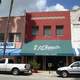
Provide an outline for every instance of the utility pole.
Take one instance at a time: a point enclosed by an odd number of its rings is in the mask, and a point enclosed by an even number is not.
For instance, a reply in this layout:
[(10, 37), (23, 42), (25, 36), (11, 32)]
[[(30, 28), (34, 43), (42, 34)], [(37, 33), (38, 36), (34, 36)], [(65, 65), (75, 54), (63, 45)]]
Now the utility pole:
[(13, 4), (14, 0), (11, 0), (10, 7), (9, 14), (7, 22), (7, 24), (5, 33), (4, 44), (3, 57), (5, 57), (6, 48), (8, 37), (9, 24), (11, 15)]
[(1, 4), (1, 0), (0, 0), (0, 4)]

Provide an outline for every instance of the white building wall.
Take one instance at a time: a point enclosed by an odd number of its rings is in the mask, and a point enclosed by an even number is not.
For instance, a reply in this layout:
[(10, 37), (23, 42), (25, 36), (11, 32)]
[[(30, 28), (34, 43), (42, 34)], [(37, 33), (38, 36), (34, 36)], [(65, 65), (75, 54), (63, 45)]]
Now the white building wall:
[(79, 19), (80, 15), (80, 9), (73, 11), (71, 11), (71, 36), (72, 46), (76, 53), (76, 56), (79, 56), (80, 54), (79, 50), (77, 49), (80, 49), (80, 23)]

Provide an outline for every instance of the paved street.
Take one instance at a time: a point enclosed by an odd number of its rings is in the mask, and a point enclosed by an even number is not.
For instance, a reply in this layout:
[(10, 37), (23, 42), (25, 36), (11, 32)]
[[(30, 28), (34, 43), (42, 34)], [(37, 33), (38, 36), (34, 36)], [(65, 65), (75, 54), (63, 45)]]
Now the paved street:
[(60, 77), (55, 73), (57, 72), (51, 72), (51, 73), (50, 75), (48, 71), (39, 71), (39, 73), (34, 73), (31, 75), (26, 75), (28, 76), (24, 75), (18, 75), (16, 76), (8, 74), (0, 74), (0, 80), (80, 80), (80, 77), (75, 76), (77, 77), (72, 77), (64, 78)]

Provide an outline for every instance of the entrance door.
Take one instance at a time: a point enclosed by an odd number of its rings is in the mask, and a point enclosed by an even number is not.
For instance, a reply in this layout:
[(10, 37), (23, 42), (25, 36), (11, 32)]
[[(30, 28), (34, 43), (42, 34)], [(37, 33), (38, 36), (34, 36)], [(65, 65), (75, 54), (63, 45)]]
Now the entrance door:
[(40, 65), (39, 69), (42, 70), (43, 68), (43, 56), (37, 56), (37, 61)]
[(66, 61), (66, 57), (62, 56), (47, 56), (46, 59), (46, 65), (47, 71), (49, 69), (48, 64), (48, 63), (52, 63), (52, 65), (51, 70), (55, 70), (59, 67), (61, 67), (65, 65)]

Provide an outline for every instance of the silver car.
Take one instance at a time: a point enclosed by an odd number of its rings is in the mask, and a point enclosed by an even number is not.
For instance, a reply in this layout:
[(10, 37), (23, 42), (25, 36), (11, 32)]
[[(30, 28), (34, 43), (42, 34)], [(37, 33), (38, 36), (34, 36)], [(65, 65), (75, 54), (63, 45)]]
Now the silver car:
[(80, 61), (75, 61), (77, 62), (74, 62), (68, 66), (58, 68), (56, 72), (58, 72), (56, 73), (63, 77), (66, 77), (71, 74), (80, 74)]

